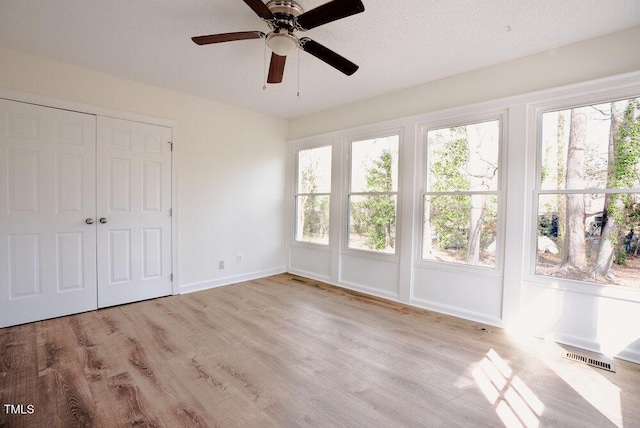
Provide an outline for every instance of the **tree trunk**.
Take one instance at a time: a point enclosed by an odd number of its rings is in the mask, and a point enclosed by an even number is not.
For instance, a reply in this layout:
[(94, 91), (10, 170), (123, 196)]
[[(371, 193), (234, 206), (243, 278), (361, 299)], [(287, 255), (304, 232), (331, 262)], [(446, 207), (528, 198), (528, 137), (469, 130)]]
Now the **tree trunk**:
[[(585, 209), (584, 194), (567, 194), (566, 219), (565, 253), (561, 264), (561, 268), (573, 268), (583, 271), (586, 266), (585, 236), (584, 213)], [(571, 109), (570, 124), (570, 132), (567, 155), (566, 183), (568, 189), (584, 189), (585, 185), (584, 174), (587, 114), (584, 108)]]
[(486, 195), (471, 195), (471, 216), (469, 234), (469, 241), (468, 248), (467, 263), (471, 265), (478, 265), (480, 260), (480, 246), (482, 225), (487, 212), (486, 199)]
[[(604, 203), (603, 222), (597, 256), (593, 268), (593, 272), (596, 277), (607, 277), (612, 264), (616, 247), (614, 243), (618, 241), (619, 229), (615, 216), (609, 214), (613, 212), (621, 212), (624, 208), (624, 204), (619, 195), (606, 194)], [(609, 135), (608, 154), (608, 165), (607, 182), (606, 186), (608, 189), (616, 187), (616, 176), (617, 152), (618, 148), (616, 143), (627, 102), (613, 102), (611, 105), (611, 122)]]
[(431, 217), (431, 198), (426, 198), (425, 196), (424, 200), (423, 227), (423, 239), (422, 256), (423, 258), (428, 257), (431, 255), (433, 243), (432, 240)]
[[(565, 189), (566, 185), (565, 181), (566, 177), (566, 151), (567, 149), (565, 141), (565, 125), (566, 121), (565, 117), (565, 113), (561, 111), (558, 116), (557, 139), (557, 174), (556, 178), (557, 182), (557, 189)], [(564, 257), (566, 252), (563, 245), (558, 244), (564, 242), (566, 234), (566, 198), (562, 195), (557, 195), (557, 221), (556, 219), (557, 228), (556, 242), (561, 257)]]

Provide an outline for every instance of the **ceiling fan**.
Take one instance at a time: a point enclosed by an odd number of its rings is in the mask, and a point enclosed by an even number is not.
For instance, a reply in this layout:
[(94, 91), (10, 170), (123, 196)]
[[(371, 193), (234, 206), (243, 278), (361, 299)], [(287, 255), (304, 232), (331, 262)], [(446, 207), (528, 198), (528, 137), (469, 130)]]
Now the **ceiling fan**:
[(266, 38), (266, 44), (272, 51), (267, 83), (281, 83), (283, 78), (286, 57), (299, 48), (349, 76), (357, 71), (357, 65), (331, 50), (307, 37), (298, 38), (294, 32), (308, 30), (364, 11), (364, 6), (361, 0), (333, 0), (306, 12), (294, 0), (271, 0), (266, 4), (261, 0), (243, 0), (257, 15), (265, 21), (271, 30), (268, 34), (258, 31), (245, 31), (192, 37), (193, 42), (199, 45), (203, 45), (241, 40)]

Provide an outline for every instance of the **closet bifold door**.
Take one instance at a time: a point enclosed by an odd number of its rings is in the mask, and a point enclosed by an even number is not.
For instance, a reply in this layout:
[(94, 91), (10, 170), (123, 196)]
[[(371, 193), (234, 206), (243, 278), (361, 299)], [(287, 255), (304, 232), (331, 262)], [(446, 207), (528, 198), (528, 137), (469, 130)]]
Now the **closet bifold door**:
[(4, 327), (91, 310), (97, 308), (96, 265), (96, 205), (95, 194), (96, 116), (0, 99), (0, 327)]
[(105, 117), (98, 117), (97, 132), (97, 247), (98, 269), (98, 307), (105, 307), (168, 295), (172, 294), (171, 262), (171, 128), (160, 126)]

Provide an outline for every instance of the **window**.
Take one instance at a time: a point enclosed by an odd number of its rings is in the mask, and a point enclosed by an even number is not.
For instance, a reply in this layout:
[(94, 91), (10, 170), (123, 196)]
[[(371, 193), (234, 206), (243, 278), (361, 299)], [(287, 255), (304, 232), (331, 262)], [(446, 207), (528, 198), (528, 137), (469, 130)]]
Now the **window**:
[(295, 200), (296, 216), (295, 240), (305, 242), (328, 245), (329, 241), (329, 224), (331, 181), (331, 146), (315, 148), (297, 151), (297, 176)]
[(537, 217), (537, 244), (535, 274), (589, 282), (640, 288), (640, 251), (638, 241), (640, 230), (640, 97), (541, 113), (538, 180), (536, 195)]
[(349, 226), (348, 247), (354, 249), (368, 250), (384, 253), (394, 254), (396, 246), (396, 216), (397, 210), (399, 134), (395, 134), (375, 138), (351, 142), (349, 194), (348, 194)]
[(499, 155), (501, 127), (499, 119), (484, 122), (427, 130), (426, 135), (426, 171), (425, 190), (423, 194), (423, 226), (422, 259), (431, 260), (488, 267), (496, 267), (496, 261), (499, 183)]

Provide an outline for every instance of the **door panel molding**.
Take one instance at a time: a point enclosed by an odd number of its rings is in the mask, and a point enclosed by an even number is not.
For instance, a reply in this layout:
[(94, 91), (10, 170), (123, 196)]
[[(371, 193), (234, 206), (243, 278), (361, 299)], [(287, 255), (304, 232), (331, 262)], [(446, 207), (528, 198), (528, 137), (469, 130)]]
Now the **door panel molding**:
[[(97, 309), (97, 267), (87, 268), (89, 262), (96, 259), (97, 248), (95, 243), (99, 217), (96, 212), (96, 140), (98, 116), (167, 128), (171, 148), (176, 147), (175, 137), (177, 122), (139, 114), (123, 112), (89, 105), (0, 88), (0, 107), (13, 102), (21, 108), (0, 121), (0, 137), (10, 140), (9, 147), (1, 143), (0, 161), (7, 172), (0, 175), (0, 222), (0, 237), (6, 243), (0, 247), (0, 327)], [(144, 174), (148, 184), (138, 192), (144, 201), (146, 211), (158, 211), (158, 204), (168, 203), (170, 216), (169, 235), (159, 239), (152, 233), (139, 233), (141, 243), (134, 250), (143, 255), (144, 264), (137, 269), (149, 279), (168, 275), (172, 281), (163, 294), (179, 294), (179, 256), (177, 251), (178, 223), (176, 155), (173, 151), (168, 164), (169, 180), (167, 197), (159, 197), (155, 189), (158, 175), (164, 173), (151, 163)], [(153, 154), (162, 151), (163, 143), (152, 134), (144, 136), (143, 151)], [(32, 233), (46, 218), (58, 232)], [(78, 305), (77, 293), (94, 293), (91, 304)], [(93, 152), (90, 156), (93, 166), (87, 167), (83, 154), (88, 142)], [(169, 242), (169, 247), (160, 251), (167, 263), (158, 262), (158, 242)], [(20, 219), (20, 224), (8, 230), (7, 214)], [(39, 142), (45, 136), (54, 143), (55, 149), (44, 149)], [(54, 118), (40, 118), (38, 111), (50, 112)], [(84, 176), (93, 170), (93, 179), (76, 180), (78, 176)], [(89, 119), (92, 123), (90, 129), (76, 118)], [(132, 293), (133, 301), (145, 298), (141, 293)], [(65, 296), (59, 304), (52, 300), (56, 295)], [(33, 305), (33, 299), (39, 299), (49, 304)], [(25, 253), (31, 254), (29, 264), (24, 261)], [(93, 245), (86, 245), (86, 238), (95, 240)], [(12, 183), (19, 183), (20, 191), (13, 189)], [(60, 220), (70, 216), (74, 217), (72, 222)]]
[(105, 307), (172, 294), (171, 235), (171, 138), (172, 130), (166, 127), (99, 116), (97, 124), (97, 215), (100, 219), (97, 226), (98, 260), (106, 263), (98, 263), (98, 307)]
[[(171, 254), (173, 278), (172, 294), (180, 294), (180, 254), (178, 250), (180, 209), (179, 202), (179, 185), (182, 126), (175, 120), (119, 110), (76, 101), (63, 99), (11, 89), (0, 87), (0, 99), (76, 112), (149, 124), (163, 126), (171, 129), (172, 154), (171, 169), (171, 207), (172, 212), (171, 219)], [(151, 151), (155, 148), (153, 141), (149, 141), (146, 148)]]
[(96, 269), (96, 229), (85, 222), (86, 218), (94, 217), (96, 208), (95, 192), (96, 174), (96, 116), (0, 99), (0, 169), (7, 172), (0, 175), (0, 321), (0, 327), (81, 312), (97, 308)]

